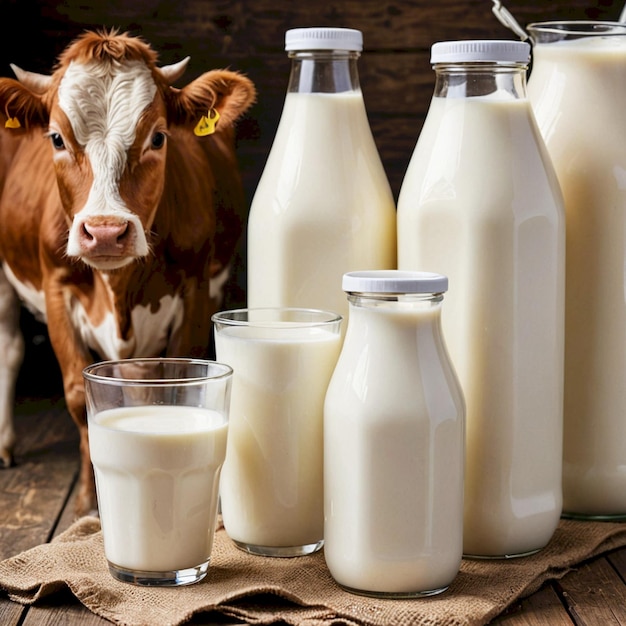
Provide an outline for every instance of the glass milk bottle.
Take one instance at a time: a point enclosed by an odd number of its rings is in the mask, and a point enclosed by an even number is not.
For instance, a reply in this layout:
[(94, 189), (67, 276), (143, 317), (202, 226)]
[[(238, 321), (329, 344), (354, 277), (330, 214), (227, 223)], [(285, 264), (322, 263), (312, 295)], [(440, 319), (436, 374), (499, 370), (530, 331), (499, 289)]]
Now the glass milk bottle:
[(464, 554), (481, 557), (506, 557), (529, 554), (546, 546), (558, 524), (562, 502), (561, 483), (565, 244), (564, 208), (557, 180), (526, 95), (526, 73), (530, 49), (527, 43), (508, 41), (437, 42), (431, 50), (436, 79), (434, 93), (426, 119), (404, 179), (398, 203), (399, 268), (406, 270), (420, 268), (448, 275), (451, 284), (442, 321), (446, 341), (462, 386), (467, 406)]
[(342, 284), (349, 301), (349, 321), (343, 347), (327, 391), (324, 410), (324, 439), (325, 559), (335, 581), (349, 591), (372, 596), (403, 597), (431, 595), (444, 591), (457, 575), (462, 555), (464, 408), (462, 392), (447, 353), (441, 332), (440, 315), (447, 278), (434, 273), (383, 271), (345, 273)]
[(563, 509), (567, 516), (606, 518), (626, 517), (626, 91), (626, 24), (585, 22), (530, 24), (528, 29), (534, 41), (533, 67), (529, 81), (529, 96), (559, 179), (565, 200), (567, 241), (564, 424)]
[(291, 72), (284, 107), (272, 148), (252, 202), (248, 225), (248, 307), (273, 307), (280, 306), (320, 308), (346, 315), (348, 307), (341, 286), (342, 273), (356, 269), (388, 269), (396, 267), (396, 235), (395, 202), (371, 133), (358, 78), (357, 62), (362, 48), (362, 33), (358, 30), (338, 28), (305, 28), (286, 31), (286, 48), (291, 59)]

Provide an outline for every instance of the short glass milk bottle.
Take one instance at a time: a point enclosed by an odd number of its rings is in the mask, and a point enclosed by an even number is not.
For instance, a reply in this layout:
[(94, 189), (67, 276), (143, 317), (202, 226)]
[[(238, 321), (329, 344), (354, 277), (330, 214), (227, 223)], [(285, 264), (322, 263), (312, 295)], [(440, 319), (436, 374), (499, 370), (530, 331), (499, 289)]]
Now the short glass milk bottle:
[(299, 28), (286, 31), (285, 46), (291, 60), (289, 84), (280, 121), (268, 159), (252, 201), (248, 224), (247, 243), (248, 307), (295, 307), (318, 308), (337, 312), (345, 317), (348, 307), (340, 285), (344, 272), (362, 268), (391, 269), (396, 267), (396, 215), (394, 198), (372, 135), (359, 82), (357, 63), (363, 46), (362, 31), (346, 28)]
[(447, 344), (462, 386), (467, 408), (467, 432), (465, 484), (464, 554), (479, 557), (511, 557), (532, 553), (546, 546), (558, 524), (561, 511), (565, 248), (565, 216), (561, 189), (526, 93), (526, 76), (531, 46), (519, 41), (479, 41), (436, 42), (431, 56), (436, 78), (433, 99), (402, 185), (398, 205), (398, 234), (399, 268), (405, 270), (424, 268), (447, 275), (451, 283), (441, 321)]
[(348, 591), (365, 595), (400, 598), (433, 595), (444, 591), (458, 574), (462, 555), (464, 436), (464, 402), (462, 392), (447, 352), (441, 330), (440, 315), (448, 278), (434, 273), (379, 271), (345, 273), (342, 284), (349, 301), (349, 320), (343, 347), (327, 391), (324, 410), (324, 461), (325, 559), (334, 580)]

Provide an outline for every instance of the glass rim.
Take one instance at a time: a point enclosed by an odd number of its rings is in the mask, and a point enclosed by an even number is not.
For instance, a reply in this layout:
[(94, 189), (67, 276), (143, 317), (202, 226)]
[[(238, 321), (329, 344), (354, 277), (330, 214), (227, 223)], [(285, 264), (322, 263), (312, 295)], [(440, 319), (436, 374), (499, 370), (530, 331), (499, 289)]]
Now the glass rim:
[(622, 36), (626, 35), (626, 23), (614, 21), (582, 20), (552, 20), (550, 21), (533, 22), (528, 24), (526, 28), (532, 33), (544, 33), (557, 34), (565, 36), (569, 35), (576, 36)]
[[(231, 326), (248, 326), (252, 325), (259, 326), (270, 324), (274, 326), (283, 322), (287, 324), (284, 328), (313, 327), (323, 327), (339, 323), (343, 320), (343, 316), (335, 312), (322, 309), (299, 307), (245, 307), (236, 309), (221, 311), (212, 315), (211, 320), (214, 324), (219, 324)], [(317, 317), (321, 319), (282, 319), (278, 317), (265, 317), (265, 315), (278, 314), (290, 314)], [(263, 316), (260, 320), (250, 320), (248, 315), (255, 312)], [(239, 315), (243, 319), (236, 319)]]
[[(233, 370), (230, 366), (224, 363), (208, 359), (180, 357), (136, 357), (132, 358), (105, 360), (90, 364), (83, 369), (82, 373), (85, 380), (102, 384), (136, 386), (189, 386), (207, 383), (209, 381), (217, 381), (232, 376)], [(210, 369), (216, 366), (220, 372), (198, 376), (164, 378), (162, 377), (148, 378), (109, 376), (98, 374), (96, 370), (107, 367), (112, 368), (118, 365), (129, 364), (129, 365), (142, 363), (149, 364), (162, 363), (180, 365), (201, 365), (206, 366)]]

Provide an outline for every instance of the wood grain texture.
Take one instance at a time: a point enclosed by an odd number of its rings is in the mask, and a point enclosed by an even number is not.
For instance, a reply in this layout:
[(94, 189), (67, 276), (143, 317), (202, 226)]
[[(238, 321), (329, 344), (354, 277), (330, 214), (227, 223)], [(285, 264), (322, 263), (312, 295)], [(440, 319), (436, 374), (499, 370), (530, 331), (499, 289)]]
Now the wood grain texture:
[[(250, 75), (259, 92), (258, 102), (238, 126), (238, 153), (248, 199), (252, 198), (268, 154), (282, 110), (290, 64), (282, 46), (286, 29), (303, 26), (349, 26), (364, 31), (365, 49), (359, 63), (360, 80), (373, 134), (396, 198), (427, 111), (435, 79), (429, 63), (430, 45), (443, 39), (515, 38), (492, 14), (490, 0), (410, 0), (402, 1), (346, 0), (321, 3), (301, 0), (284, 3), (268, 0), (96, 0), (1, 0), (0, 41), (0, 75), (12, 75), (9, 62), (33, 71), (50, 72), (56, 57), (73, 38), (87, 28), (114, 27), (145, 37), (159, 52), (162, 64), (192, 56), (181, 85), (208, 69), (227, 66)], [(77, 434), (60, 400), (47, 407), (34, 398), (26, 398), (18, 408), (18, 467), (0, 471), (0, 558), (5, 558), (56, 536), (74, 522), (72, 493), (78, 461)], [(626, 550), (618, 551), (579, 567), (557, 584), (549, 584), (496, 619), (493, 624), (516, 626), (626, 625)], [(102, 626), (109, 623), (88, 612), (67, 594), (29, 609), (0, 597), (0, 624), (8, 626), (77, 625)], [(505, 4), (522, 24), (551, 19), (617, 19), (624, 3), (607, 0), (507, 0)], [(49, 347), (44, 343), (28, 355), (22, 387), (43, 388), (42, 350), (49, 359)], [(242, 241), (227, 304), (234, 307), (245, 303), (245, 252)], [(200, 616), (192, 623), (211, 624)], [(26, 328), (27, 332), (41, 333), (41, 329)]]
[(29, 609), (22, 626), (111, 626), (111, 622), (94, 614), (71, 595), (69, 591), (41, 602)]
[(492, 623), (501, 626), (572, 626), (572, 621), (565, 611), (560, 598), (552, 586), (545, 584), (538, 592), (516, 604), (503, 615), (495, 619)]
[(0, 560), (50, 539), (58, 517), (63, 509), (78, 468), (77, 460), (78, 444), (77, 430), (66, 412), (62, 409), (63, 403), (59, 400), (51, 405), (49, 401), (25, 399), (16, 406), (16, 466), (0, 472), (0, 496), (4, 505), (0, 508)]
[(608, 563), (609, 562), (619, 575), (622, 580), (626, 585), (626, 551), (619, 551), (611, 553), (607, 556)]
[[(276, 131), (284, 101), (290, 65), (284, 49), (284, 34), (288, 28), (308, 26), (346, 26), (363, 30), (365, 47), (359, 63), (360, 79), (372, 131), (395, 198), (399, 195), (402, 181), (427, 112), (434, 84), (434, 75), (429, 62), (430, 46), (437, 41), (449, 39), (489, 38), (516, 38), (492, 13), (492, 0), (332, 0), (328, 2), (257, 0), (110, 0), (105, 3), (95, 0), (2, 0), (2, 18), (0, 22), (0, 74), (11, 75), (10, 61), (32, 71), (50, 72), (57, 56), (73, 38), (86, 29), (113, 27), (144, 37), (158, 50), (161, 63), (172, 63), (190, 55), (189, 69), (177, 85), (181, 86), (208, 69), (226, 67), (246, 73), (256, 84), (259, 100), (238, 125), (238, 152), (248, 204), (252, 200)], [(505, 5), (523, 26), (530, 22), (560, 19), (618, 19), (625, 2), (613, 0), (504, 0)], [(245, 306), (245, 240), (240, 242), (233, 280), (227, 285), (227, 307)]]
[[(388, 134), (398, 137), (396, 132), (386, 129), (397, 125), (396, 117), (414, 116), (419, 130), (429, 102), (434, 79), (429, 63), (429, 49), (434, 42), (444, 39), (515, 37), (491, 14), (492, 1), (448, 0), (409, 0), (383, 3), (372, 0), (348, 0), (320, 3), (303, 0), (281, 3), (269, 0), (115, 0), (104, 3), (94, 1), (2, 0), (6, 5), (1, 26), (7, 36), (11, 33), (11, 48), (7, 45), (8, 37), (1, 37), (4, 49), (0, 49), (0, 71), (9, 75), (8, 63), (13, 62), (35, 71), (48, 72), (57, 56), (71, 39), (87, 28), (116, 27), (143, 36), (158, 49), (162, 63), (171, 63), (190, 54), (191, 60), (184, 82), (211, 68), (228, 66), (246, 73), (254, 80), (259, 92), (258, 103), (249, 115), (255, 123), (243, 124), (241, 151), (245, 157), (248, 150), (254, 155), (268, 152), (282, 107), (290, 65), (284, 51), (284, 33), (288, 28), (313, 25), (354, 27), (364, 31), (365, 49), (359, 65), (366, 105), (375, 129), (375, 136), (390, 178), (398, 181), (398, 168), (404, 169), (411, 151), (385, 139)], [(608, 0), (528, 3), (522, 0), (509, 0), (506, 5), (522, 24), (545, 19), (618, 19), (622, 4)], [(402, 157), (400, 164), (392, 155), (394, 151)], [(19, 37), (20, 32), (27, 32), (29, 36)]]
[(602, 624), (608, 626), (626, 626), (626, 598), (624, 592), (624, 581), (618, 574), (606, 558), (600, 558), (584, 564), (579, 567), (560, 582), (559, 586), (563, 597), (566, 601), (568, 610), (576, 624)]
[(20, 626), (22, 623), (22, 617), (25, 612), (25, 608), (15, 603), (7, 601), (2, 601), (0, 595), (0, 623), (4, 626)]

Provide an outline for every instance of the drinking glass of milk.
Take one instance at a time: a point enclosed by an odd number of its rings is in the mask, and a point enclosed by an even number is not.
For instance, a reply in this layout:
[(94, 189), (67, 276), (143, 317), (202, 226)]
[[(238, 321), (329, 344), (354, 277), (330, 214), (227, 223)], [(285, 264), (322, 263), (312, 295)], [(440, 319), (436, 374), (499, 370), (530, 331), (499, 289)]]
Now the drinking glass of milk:
[(297, 308), (258, 308), (220, 312), (213, 316), (218, 359), (234, 368), (228, 449), (220, 486), (221, 509), (226, 532), (238, 547), (250, 553), (268, 556), (287, 557), (308, 554), (322, 548), (324, 523), (323, 500), (323, 405), (327, 387), (340, 351), (341, 315), (320, 310)]
[(219, 481), (226, 452), (232, 369), (225, 364), (197, 359), (154, 358), (107, 361), (89, 366), (84, 370), (90, 449), (95, 478), (105, 554), (111, 574), (118, 580), (141, 585), (174, 586), (197, 582), (207, 575), (216, 525)]

